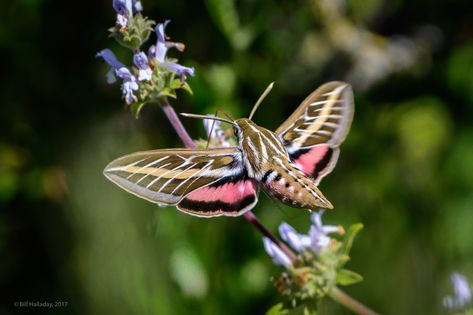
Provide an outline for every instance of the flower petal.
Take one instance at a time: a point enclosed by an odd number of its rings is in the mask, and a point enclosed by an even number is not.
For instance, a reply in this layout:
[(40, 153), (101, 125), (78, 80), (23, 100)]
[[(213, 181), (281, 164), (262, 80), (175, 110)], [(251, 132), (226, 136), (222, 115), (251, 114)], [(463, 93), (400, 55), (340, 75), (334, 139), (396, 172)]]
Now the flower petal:
[(453, 275), (452, 273), (451, 280), (453, 285), (454, 291), (454, 297), (460, 306), (462, 307), (467, 304), (471, 302), (472, 296), (471, 290), (468, 282), (465, 276), (462, 275), (458, 273), (454, 273)]
[(130, 104), (136, 101), (137, 101), (137, 97), (133, 94), (133, 91), (140, 89), (139, 88), (138, 84), (136, 82), (132, 81), (127, 81), (123, 83), (122, 88), (122, 92), (125, 97), (125, 100), (127, 104)]
[(319, 229), (314, 225), (312, 225), (309, 231), (309, 235), (311, 240), (311, 248), (314, 253), (319, 254), (325, 248), (330, 244), (330, 237), (327, 236), (323, 231)]
[(147, 58), (146, 54), (142, 52), (139, 52), (134, 54), (133, 59), (134, 64), (136, 65), (138, 69), (145, 69), (149, 68), (148, 58)]
[(125, 67), (116, 57), (113, 52), (109, 49), (104, 49), (95, 55), (97, 56), (95, 57), (100, 57), (104, 59), (104, 61), (108, 63), (113, 69), (118, 69), (124, 67)]
[(134, 12), (132, 13), (136, 14), (135, 13), (143, 11), (143, 7), (141, 1), (137, 0), (133, 0), (133, 6)]
[(122, 67), (118, 69), (117, 68), (115, 72), (118, 77), (122, 78), (125, 82), (133, 81), (137, 80), (127, 67)]
[(166, 26), (170, 23), (170, 20), (167, 20), (163, 23), (158, 23), (155, 28), (156, 33), (157, 37), (157, 41), (155, 49), (155, 59), (159, 62), (164, 62), (165, 58), (168, 48), (166, 44), (166, 39), (165, 30)]
[(113, 0), (112, 5), (117, 14), (121, 15), (125, 15), (126, 13), (126, 1), (124, 0)]
[(321, 228), (323, 227), (322, 220), (321, 218), (324, 212), (324, 210), (320, 210), (311, 214), (311, 220), (313, 223), (317, 228)]
[(108, 84), (112, 84), (116, 82), (117, 81), (115, 75), (115, 71), (113, 68), (109, 70), (106, 75), (107, 81)]
[[(281, 236), (282, 239), (286, 242), (293, 248), (299, 252), (300, 252), (304, 251), (306, 247), (304, 243), (307, 243), (307, 241), (304, 242), (303, 237), (303, 235), (299, 234), (292, 226), (285, 222), (284, 222), (280, 224), (279, 228), (279, 232)], [(310, 246), (310, 242), (309, 240), (309, 244)]]
[(146, 81), (151, 80), (152, 72), (152, 71), (149, 65), (148, 59), (145, 53), (141, 52), (139, 52), (134, 54), (133, 59), (135, 65), (139, 70), (138, 81), (148, 80)]
[(120, 26), (121, 28), (125, 28), (128, 24), (128, 18), (124, 15), (117, 14), (116, 20), (116, 24)]
[(185, 81), (186, 79), (186, 75), (193, 76), (194, 76), (195, 73), (194, 68), (191, 68), (180, 65), (175, 63), (169, 62), (163, 62), (162, 65), (171, 71), (175, 73), (181, 77), (181, 81)]
[(290, 258), (275, 244), (268, 238), (264, 237), (263, 239), (264, 247), (269, 256), (272, 258), (274, 263), (285, 267), (288, 268), (292, 265), (292, 262)]

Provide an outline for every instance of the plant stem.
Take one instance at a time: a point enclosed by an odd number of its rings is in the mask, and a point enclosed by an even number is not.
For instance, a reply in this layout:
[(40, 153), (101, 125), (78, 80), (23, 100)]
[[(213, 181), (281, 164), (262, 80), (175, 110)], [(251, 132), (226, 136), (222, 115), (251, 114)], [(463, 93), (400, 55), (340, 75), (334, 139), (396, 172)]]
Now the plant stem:
[(171, 107), (167, 101), (168, 100), (164, 100), (160, 102), (160, 105), (167, 117), (177, 133), (179, 137), (183, 142), (186, 147), (191, 148), (195, 148), (196, 146), (192, 139), (184, 127), (181, 121), (174, 110), (172, 106)]
[(251, 211), (246, 211), (243, 215), (247, 221), (248, 221), (260, 231), (264, 236), (268, 238), (276, 245), (293, 261), (296, 259), (296, 255), (286, 246), (273, 235), (258, 219)]
[(335, 301), (339, 303), (352, 311), (357, 314), (364, 315), (379, 315), (379, 314), (362, 304), (342, 291), (337, 287), (333, 286), (328, 295)]

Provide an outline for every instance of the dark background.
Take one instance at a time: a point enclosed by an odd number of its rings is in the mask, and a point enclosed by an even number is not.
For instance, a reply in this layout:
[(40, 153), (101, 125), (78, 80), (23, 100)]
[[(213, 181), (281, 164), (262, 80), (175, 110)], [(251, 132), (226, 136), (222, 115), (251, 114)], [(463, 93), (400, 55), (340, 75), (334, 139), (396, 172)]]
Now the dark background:
[[(275, 87), (253, 118), (256, 123), (274, 130), (315, 87), (331, 79), (346, 80), (354, 86), (356, 110), (352, 129), (344, 145), (337, 168), (319, 186), (336, 208), (324, 216), (327, 223), (345, 225), (361, 222), (366, 226), (354, 244), (349, 268), (365, 276), (364, 282), (346, 289), (349, 294), (383, 314), (443, 314), (442, 298), (451, 292), (449, 275), (456, 270), (473, 280), (473, 123), (473, 12), (470, 1), (401, 0), (295, 1), (144, 1), (144, 14), (157, 21), (172, 19), (166, 34), (187, 45), (185, 53), (169, 52), (183, 64), (196, 67), (196, 76), (188, 80), (194, 91), (193, 97), (182, 92), (173, 104), (178, 112), (211, 113), (221, 107), (235, 117), (245, 117), (267, 84), (275, 80)], [(110, 1), (92, 2), (40, 0), (3, 1), (0, 12), (0, 262), (1, 314), (29, 313), (52, 314), (262, 314), (280, 298), (268, 279), (281, 271), (264, 252), (260, 234), (242, 218), (202, 219), (188, 216), (171, 208), (159, 208), (122, 191), (102, 177), (102, 169), (110, 160), (132, 151), (183, 146), (158, 107), (149, 104), (136, 121), (121, 100), (119, 86), (105, 84), (106, 65), (93, 57), (103, 48), (111, 48), (129, 65), (131, 56), (108, 37), (107, 29), (116, 21)], [(310, 218), (305, 211), (278, 206), (262, 195), (254, 212), (274, 233), (283, 220), (306, 232)], [(68, 302), (67, 306), (53, 309), (14, 307), (14, 301)], [(345, 314), (349, 311), (329, 300), (322, 304), (322, 314)], [(187, 119), (183, 122), (196, 138), (205, 136), (200, 121)]]

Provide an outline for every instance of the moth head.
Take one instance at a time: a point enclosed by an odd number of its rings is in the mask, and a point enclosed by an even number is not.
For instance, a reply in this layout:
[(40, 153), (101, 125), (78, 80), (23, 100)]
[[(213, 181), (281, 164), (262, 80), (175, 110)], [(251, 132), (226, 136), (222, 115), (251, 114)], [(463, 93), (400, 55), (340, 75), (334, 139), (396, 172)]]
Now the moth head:
[(238, 134), (239, 130), (237, 126), (236, 125), (232, 125), (234, 135), (238, 137)]
[(242, 138), (246, 131), (250, 131), (255, 128), (254, 127), (250, 127), (255, 125), (250, 119), (246, 118), (239, 118), (241, 119), (236, 119), (233, 125), (233, 131), (235, 135), (238, 139)]

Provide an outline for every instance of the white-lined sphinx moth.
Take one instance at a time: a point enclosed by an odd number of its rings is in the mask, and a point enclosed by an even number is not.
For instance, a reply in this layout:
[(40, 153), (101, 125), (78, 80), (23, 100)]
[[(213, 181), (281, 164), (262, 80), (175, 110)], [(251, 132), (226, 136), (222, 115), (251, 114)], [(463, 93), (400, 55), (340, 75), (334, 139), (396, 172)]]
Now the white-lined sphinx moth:
[(227, 122), (234, 124), (234, 132), (238, 139), (238, 146), (230, 148), (194, 149), (166, 149), (134, 153), (114, 160), (104, 169), (104, 175), (113, 182), (127, 191), (152, 202), (169, 205), (176, 205), (178, 209), (193, 215), (205, 217), (222, 216), (238, 216), (249, 210), (256, 204), (259, 187), (282, 202), (293, 207), (312, 209), (317, 207), (332, 208), (332, 204), (325, 198), (317, 186), (321, 179), (332, 170), (338, 160), (339, 148), (350, 128), (354, 110), (352, 88), (345, 82), (329, 82), (320, 87), (307, 97), (290, 117), (274, 132), (256, 125), (248, 117)]

